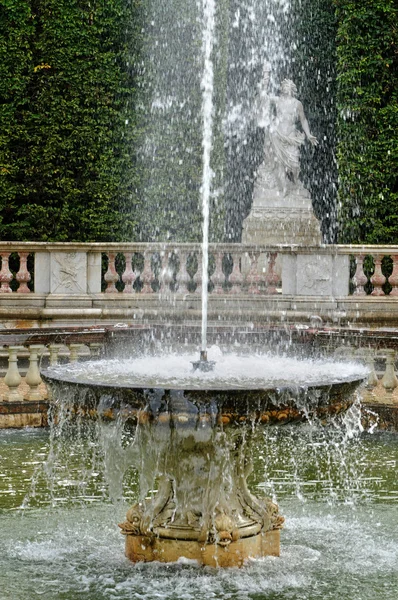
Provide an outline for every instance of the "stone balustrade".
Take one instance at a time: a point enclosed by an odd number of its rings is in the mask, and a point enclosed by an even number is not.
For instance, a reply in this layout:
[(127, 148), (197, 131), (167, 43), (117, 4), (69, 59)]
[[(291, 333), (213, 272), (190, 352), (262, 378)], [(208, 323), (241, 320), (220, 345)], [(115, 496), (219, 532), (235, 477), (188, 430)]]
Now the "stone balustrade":
[(380, 297), (388, 295), (392, 297), (398, 296), (398, 254), (396, 254), (396, 247), (357, 247), (351, 248), (353, 272), (351, 280), (352, 286), (352, 293), (357, 296), (363, 296), (368, 295)]
[(4, 377), (0, 377), (0, 428), (32, 426), (41, 426), (47, 424), (47, 415), (49, 395), (47, 389), (40, 376), (41, 364), (54, 366), (60, 362), (75, 362), (82, 359), (93, 359), (100, 355), (103, 344), (93, 343), (89, 345), (74, 343), (66, 345), (62, 344), (29, 344), (28, 346), (16, 345), (0, 348), (0, 360), (7, 362), (6, 371)]
[(373, 349), (375, 348), (357, 348), (349, 346), (342, 346), (335, 349), (334, 354), (334, 358), (339, 359), (346, 359), (352, 361), (364, 363), (368, 367), (369, 371), (368, 379), (366, 385), (367, 390), (373, 391), (379, 385), (383, 388), (384, 392), (392, 394), (398, 386), (398, 379), (396, 375), (396, 362), (397, 354), (395, 350), (391, 348)]
[(398, 381), (396, 369), (397, 365), (397, 352), (392, 348), (382, 348), (378, 349), (369, 347), (340, 346), (335, 350), (334, 357), (339, 360), (361, 361), (370, 369), (366, 386), (361, 389), (362, 411), (361, 409), (362, 423), (365, 430), (372, 432), (376, 429), (398, 431)]
[[(17, 321), (34, 321), (41, 327), (44, 321), (62, 323), (85, 316), (85, 322), (99, 320), (137, 319), (149, 310), (159, 313), (159, 306), (174, 305), (177, 312), (183, 300), (191, 310), (199, 311), (201, 289), (202, 261), (200, 244), (176, 243), (25, 243), (3, 242), (0, 246), (0, 323), (9, 320), (12, 328)], [(265, 246), (242, 244), (210, 244), (209, 276), (210, 308), (245, 311), (258, 310), (267, 298), (276, 310), (296, 312), (294, 319), (318, 314), (329, 319), (334, 301), (333, 322), (341, 318), (361, 320), (361, 310), (368, 321), (378, 306), (384, 320), (391, 320), (393, 312), (398, 310), (392, 302), (398, 294), (398, 247), (330, 245), (308, 247), (292, 245)], [(381, 307), (380, 301), (389, 302), (389, 312)]]
[[(27, 294), (96, 294), (101, 293), (150, 294), (169, 290), (178, 294), (201, 294), (201, 248), (199, 244), (155, 243), (107, 244), (3, 242), (0, 246), (1, 267), (0, 272), (0, 294), (8, 293)], [(332, 245), (309, 247), (291, 245), (267, 246), (252, 246), (245, 244), (210, 244), (210, 293), (221, 294), (225, 293), (276, 294), (279, 285), (283, 294), (312, 295), (332, 295), (335, 290), (341, 295), (398, 296), (398, 246), (382, 247), (374, 246)], [(282, 267), (276, 268), (276, 260), (282, 261)], [(246, 262), (246, 269), (242, 269), (242, 261)]]

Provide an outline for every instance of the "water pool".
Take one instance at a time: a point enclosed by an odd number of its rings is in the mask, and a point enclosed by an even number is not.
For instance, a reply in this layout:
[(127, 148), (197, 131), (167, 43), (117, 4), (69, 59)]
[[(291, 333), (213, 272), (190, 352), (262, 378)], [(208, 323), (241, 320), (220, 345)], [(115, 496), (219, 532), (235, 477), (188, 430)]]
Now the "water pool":
[(180, 600), (218, 599), (255, 600), (343, 599), (352, 600), (396, 600), (398, 587), (398, 436), (387, 434), (365, 434), (341, 442), (341, 435), (307, 426), (275, 428), (261, 432), (255, 452), (255, 473), (251, 482), (253, 489), (259, 488), (276, 497), (287, 524), (282, 533), (281, 557), (250, 561), (243, 569), (214, 570), (183, 562), (170, 565), (153, 563), (133, 565), (124, 556), (124, 543), (116, 525), (137, 493), (137, 475), (133, 468), (126, 473), (112, 466), (115, 453), (121, 455), (120, 437), (115, 426), (106, 433), (107, 447), (113, 449), (111, 462), (88, 435), (69, 436), (69, 442), (58, 445), (48, 430), (4, 431), (0, 433), (0, 528), (0, 599), (25, 600), (34, 598), (76, 600), (128, 599), (157, 600), (161, 599)]

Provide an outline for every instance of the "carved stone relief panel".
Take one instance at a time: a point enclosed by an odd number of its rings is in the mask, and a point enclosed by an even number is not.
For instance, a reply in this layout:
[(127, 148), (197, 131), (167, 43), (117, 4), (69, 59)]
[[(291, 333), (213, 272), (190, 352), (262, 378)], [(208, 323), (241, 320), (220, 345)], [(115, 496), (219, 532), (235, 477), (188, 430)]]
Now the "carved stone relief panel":
[(87, 254), (83, 252), (55, 252), (51, 254), (51, 294), (74, 295), (87, 294)]
[(297, 255), (297, 295), (307, 295), (332, 296), (333, 292), (333, 260), (331, 256), (315, 255)]

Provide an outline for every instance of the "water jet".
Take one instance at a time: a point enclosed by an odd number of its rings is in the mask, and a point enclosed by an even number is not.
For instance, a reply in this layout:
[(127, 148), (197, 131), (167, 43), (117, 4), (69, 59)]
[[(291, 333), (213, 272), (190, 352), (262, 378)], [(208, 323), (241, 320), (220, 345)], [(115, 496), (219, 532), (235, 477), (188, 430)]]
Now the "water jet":
[(207, 350), (201, 350), (200, 352), (200, 356), (199, 361), (193, 361), (192, 363), (194, 370), (198, 370), (204, 372), (206, 372), (214, 370), (215, 365), (215, 361), (209, 361), (207, 355)]

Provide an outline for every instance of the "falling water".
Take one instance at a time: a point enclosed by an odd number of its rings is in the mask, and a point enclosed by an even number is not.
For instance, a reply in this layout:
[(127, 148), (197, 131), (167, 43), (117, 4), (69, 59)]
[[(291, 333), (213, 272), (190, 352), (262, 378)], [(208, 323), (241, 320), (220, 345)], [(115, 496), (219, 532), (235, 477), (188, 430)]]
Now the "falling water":
[[(122, 519), (127, 505), (139, 499), (139, 462), (134, 450), (140, 439), (135, 429), (125, 429), (122, 422), (90, 421), (80, 416), (69, 420), (67, 406), (75, 400), (66, 394), (63, 413), (57, 423), (53, 422), (50, 438), (47, 431), (3, 431), (0, 441), (0, 455), (3, 467), (0, 481), (1, 567), (2, 597), (26, 600), (38, 595), (44, 598), (57, 598), (62, 594), (69, 599), (104, 600), (111, 597), (120, 600), (131, 598), (175, 600), (245, 598), (299, 600), (303, 598), (383, 600), (395, 600), (397, 575), (397, 481), (394, 475), (398, 461), (397, 436), (366, 436), (358, 440), (359, 429), (346, 422), (324, 429), (315, 425), (255, 429), (255, 462), (251, 490), (276, 495), (288, 519), (283, 535), (284, 547), (281, 557), (249, 561), (244, 570), (229, 569), (225, 571), (202, 569), (192, 563), (182, 562), (165, 566), (158, 563), (131, 565), (124, 560), (121, 538), (115, 526), (115, 517)], [(17, 510), (30, 486), (29, 480), (35, 471), (35, 484), (25, 500), (23, 511)], [(151, 446), (151, 455), (143, 456), (146, 466), (156, 457), (157, 447)], [(144, 489), (153, 489), (154, 483), (148, 475)], [(119, 462), (120, 474), (107, 467)]]

